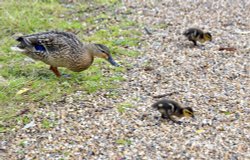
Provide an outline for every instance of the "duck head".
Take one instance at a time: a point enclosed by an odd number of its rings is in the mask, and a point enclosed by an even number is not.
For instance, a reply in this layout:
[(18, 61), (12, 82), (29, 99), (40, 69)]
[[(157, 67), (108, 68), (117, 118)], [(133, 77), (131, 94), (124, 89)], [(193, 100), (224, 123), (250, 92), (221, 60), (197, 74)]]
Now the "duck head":
[(115, 62), (111, 55), (109, 50), (108, 47), (104, 46), (106, 45), (98, 44), (94, 44), (94, 48), (93, 53), (94, 51), (94, 56), (102, 58), (107, 60), (111, 65), (115, 66), (119, 66), (119, 64)]

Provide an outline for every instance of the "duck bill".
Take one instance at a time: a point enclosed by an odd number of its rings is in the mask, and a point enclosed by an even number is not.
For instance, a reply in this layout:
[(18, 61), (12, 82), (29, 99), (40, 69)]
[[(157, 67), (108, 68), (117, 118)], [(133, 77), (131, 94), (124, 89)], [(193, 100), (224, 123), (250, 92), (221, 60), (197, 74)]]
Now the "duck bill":
[(113, 66), (117, 66), (118, 68), (119, 64), (117, 64), (111, 56), (112, 55), (109, 55), (107, 61), (111, 63)]

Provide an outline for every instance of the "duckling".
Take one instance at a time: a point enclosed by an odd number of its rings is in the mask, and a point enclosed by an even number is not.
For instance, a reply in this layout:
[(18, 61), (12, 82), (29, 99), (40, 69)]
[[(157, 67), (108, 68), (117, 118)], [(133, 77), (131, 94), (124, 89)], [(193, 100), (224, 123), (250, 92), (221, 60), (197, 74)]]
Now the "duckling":
[(11, 48), (12, 50), (21, 52), (35, 60), (38, 60), (50, 65), (50, 70), (58, 77), (62, 76), (56, 67), (64, 67), (72, 71), (76, 72), (80, 72), (89, 68), (93, 62), (94, 57), (98, 57), (106, 59), (111, 65), (115, 66), (119, 66), (113, 59), (108, 48), (104, 45), (100, 44), (83, 44), (73, 33), (56, 31), (49, 31), (47, 32), (43, 32), (35, 34), (27, 35), (19, 37), (16, 40), (21, 43), (16, 46)]
[(196, 47), (197, 45), (197, 41), (202, 42), (200, 43), (204, 43), (206, 41), (212, 41), (212, 35), (208, 32), (203, 32), (202, 30), (195, 28), (190, 28), (184, 32), (183, 35), (187, 37), (190, 42), (191, 40)]
[(169, 119), (173, 121), (174, 122), (176, 122), (176, 120), (174, 120), (172, 116), (175, 116), (180, 118), (183, 117), (190, 117), (194, 118), (194, 112), (192, 108), (191, 107), (187, 107), (183, 108), (180, 104), (172, 100), (163, 99), (153, 104), (152, 107), (158, 109), (161, 114), (161, 117), (164, 119)]

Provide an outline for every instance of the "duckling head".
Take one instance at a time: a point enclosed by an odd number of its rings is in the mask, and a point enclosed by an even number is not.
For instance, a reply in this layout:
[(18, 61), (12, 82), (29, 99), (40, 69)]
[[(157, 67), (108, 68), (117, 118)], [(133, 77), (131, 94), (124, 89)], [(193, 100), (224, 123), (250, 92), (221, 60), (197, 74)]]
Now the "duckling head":
[(211, 33), (207, 32), (205, 33), (204, 34), (204, 40), (207, 41), (212, 41), (212, 37)]
[(116, 63), (112, 57), (108, 48), (109, 47), (104, 46), (106, 45), (98, 44), (94, 44), (94, 48), (93, 50), (94, 56), (95, 56), (106, 59), (111, 64), (114, 66), (118, 66), (120, 65)]
[(183, 111), (183, 116), (186, 117), (190, 117), (194, 118), (194, 112), (192, 108), (190, 107), (185, 107), (187, 108), (183, 108), (182, 113)]

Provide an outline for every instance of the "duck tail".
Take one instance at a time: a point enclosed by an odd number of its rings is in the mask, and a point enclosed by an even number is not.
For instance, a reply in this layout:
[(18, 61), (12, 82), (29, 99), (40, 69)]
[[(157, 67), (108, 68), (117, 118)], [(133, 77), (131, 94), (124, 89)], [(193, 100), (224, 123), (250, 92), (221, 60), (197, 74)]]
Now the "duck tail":
[(18, 44), (18, 47), (21, 48), (32, 47), (32, 43), (30, 39), (29, 38), (19, 37), (16, 39), (19, 43), (20, 42), (20, 44)]
[(187, 30), (183, 32), (184, 37), (185, 36), (188, 36), (190, 34), (190, 30)]
[(27, 50), (22, 49), (17, 46), (12, 46), (11, 49), (13, 51), (21, 52), (25, 52)]
[(32, 47), (31, 43), (26, 39), (22, 37), (18, 37), (17, 39), (16, 37), (16, 41), (21, 42), (16, 46), (11, 47), (11, 50), (14, 51), (21, 52), (25, 52), (27, 48), (28, 48)]

